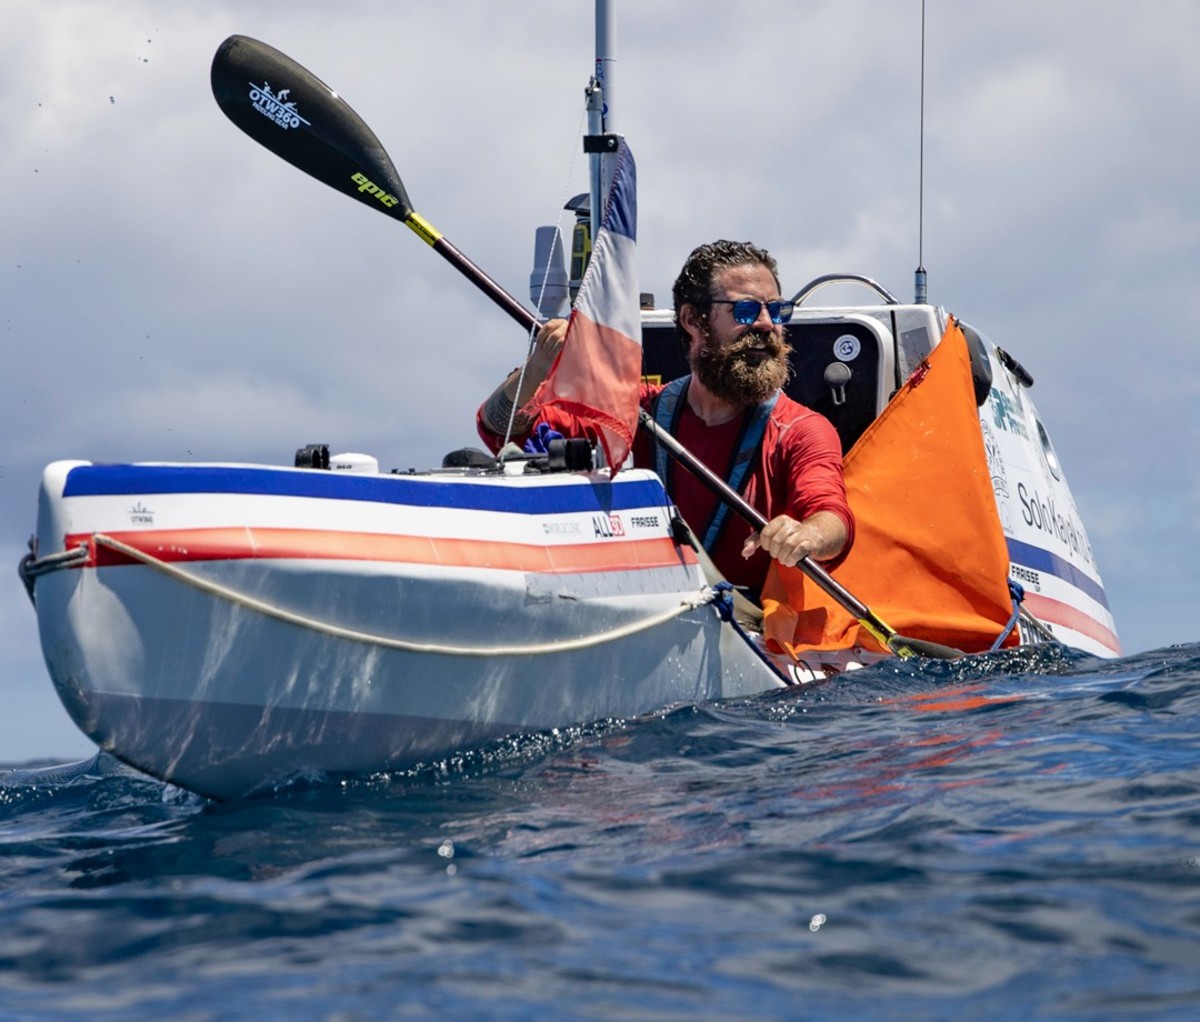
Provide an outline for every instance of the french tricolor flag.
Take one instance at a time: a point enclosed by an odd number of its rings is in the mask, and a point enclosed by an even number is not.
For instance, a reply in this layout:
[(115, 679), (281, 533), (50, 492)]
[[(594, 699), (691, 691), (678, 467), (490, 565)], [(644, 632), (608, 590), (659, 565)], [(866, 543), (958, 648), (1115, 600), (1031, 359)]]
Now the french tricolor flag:
[(638, 419), (642, 357), (636, 249), (636, 169), (633, 157), (623, 137), (616, 154), (615, 169), (589, 262), (572, 310), (566, 340), (550, 373), (530, 403), (530, 407), (554, 406), (574, 416), (590, 437), (601, 444), (614, 475), (630, 451)]

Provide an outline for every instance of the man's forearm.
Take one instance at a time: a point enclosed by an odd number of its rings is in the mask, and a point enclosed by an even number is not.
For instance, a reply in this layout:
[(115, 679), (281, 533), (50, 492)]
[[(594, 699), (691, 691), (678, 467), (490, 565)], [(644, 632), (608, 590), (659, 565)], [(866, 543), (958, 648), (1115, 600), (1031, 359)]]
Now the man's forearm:
[[(497, 436), (503, 437), (508, 433), (510, 420), (514, 437), (528, 433), (534, 423), (536, 417), (521, 414), (521, 409), (529, 402), (548, 375), (566, 336), (567, 320), (555, 319), (541, 325), (523, 375), (519, 369), (514, 370), (485, 402), (481, 410), (481, 421), (484, 427)], [(514, 405), (517, 410), (514, 418)]]
[(825, 561), (831, 560), (841, 554), (848, 538), (848, 532), (845, 523), (841, 517), (833, 512), (821, 510), (816, 512), (804, 520), (803, 524), (813, 529), (813, 548), (809, 554), (814, 560)]
[(760, 532), (749, 537), (743, 548), (743, 557), (750, 557), (759, 546), (785, 566), (794, 566), (805, 556), (822, 561), (828, 561), (840, 554), (848, 538), (847, 528), (841, 517), (833, 512), (821, 510), (800, 521), (785, 514), (776, 516)]
[[(532, 381), (528, 372), (521, 388), (524, 397), (519, 402), (516, 398), (520, 372), (515, 370), (488, 398), (483, 404), (481, 420), (484, 426), (496, 436), (504, 436), (509, 430), (509, 425), (511, 420), (513, 435), (520, 436), (527, 432), (533, 424), (533, 418), (520, 412), (520, 408), (532, 397), (541, 381)], [(517, 410), (514, 417), (514, 406)]]

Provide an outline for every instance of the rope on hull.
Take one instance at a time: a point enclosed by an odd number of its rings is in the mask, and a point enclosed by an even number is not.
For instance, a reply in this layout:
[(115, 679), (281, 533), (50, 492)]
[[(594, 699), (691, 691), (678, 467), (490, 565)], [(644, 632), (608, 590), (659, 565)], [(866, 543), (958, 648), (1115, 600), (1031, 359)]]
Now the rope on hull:
[[(464, 646), (417, 642), (358, 631), (292, 612), (195, 575), (105, 534), (96, 533), (91, 537), (95, 543), (152, 568), (171, 578), (235, 605), (296, 626), (345, 640), (405, 652), (450, 656), (477, 657), (532, 656), (585, 650), (632, 636), (667, 623), (687, 612), (712, 603), (716, 594), (710, 587), (683, 601), (679, 605), (619, 627), (589, 636), (543, 643), (506, 646)], [(71, 556), (54, 555), (60, 559), (54, 564), (47, 563), (43, 571), (70, 566), (87, 557), (86, 546), (70, 552)]]

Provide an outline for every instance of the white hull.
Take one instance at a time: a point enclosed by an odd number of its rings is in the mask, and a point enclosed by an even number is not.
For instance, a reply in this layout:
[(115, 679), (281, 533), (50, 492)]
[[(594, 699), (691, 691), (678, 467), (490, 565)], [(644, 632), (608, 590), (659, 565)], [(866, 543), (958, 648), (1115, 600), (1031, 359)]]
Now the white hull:
[[(521, 474), (522, 462), (488, 470), (403, 475), (230, 465), (117, 465), (59, 462), (47, 467), (40, 493), (35, 594), (44, 656), (63, 702), (79, 727), (101, 747), (142, 770), (211, 796), (233, 798), (313, 771), (362, 773), (435, 760), (505, 735), (634, 716), (673, 705), (744, 696), (842, 671), (878, 658), (858, 648), (810, 653), (793, 669), (762, 657), (757, 643), (722, 619), (694, 549), (673, 539), (671, 505), (652, 472)], [(1119, 653), (1113, 621), (1071, 493), (1018, 368), (990, 344), (991, 384), (978, 416), (1012, 579), (1024, 586), (1024, 608), (1042, 627), (1020, 633), (1024, 642), (1047, 636), (1099, 656)], [(867, 393), (869, 411), (887, 406), (889, 381), (913, 371), (944, 324), (929, 306), (887, 306), (915, 347), (894, 347), (877, 310), (806, 310), (800, 323), (833, 336), (855, 322), (878, 348), (879, 393)], [(881, 578), (861, 593), (870, 604), (887, 595)]]
[[(433, 759), (502, 735), (646, 713), (674, 704), (750, 694), (784, 683), (703, 599), (708, 588), (691, 549), (672, 543), (665, 497), (652, 473), (623, 472), (613, 484), (599, 477), (352, 476), (340, 473), (229, 466), (94, 466), (58, 462), (46, 470), (39, 515), (39, 556), (89, 543), (89, 561), (39, 576), (36, 596), (43, 651), (62, 700), (80, 728), (102, 747), (143, 770), (205, 794), (228, 799), (307, 771), (371, 771)], [(298, 495), (296, 483), (318, 483), (318, 494)], [(193, 475), (201, 487), (227, 486), (221, 494), (187, 487)], [(114, 547), (140, 551), (141, 561), (122, 555)]]
[(1110, 657), (1121, 653), (1116, 627), (1083, 522), (1062, 468), (1027, 388), (997, 354), (996, 346), (988, 344), (995, 382), (980, 411), (981, 429), (999, 515), (1011, 559), (1010, 577), (1025, 589), (1025, 609), (1047, 627), (1059, 642), (1096, 655)]

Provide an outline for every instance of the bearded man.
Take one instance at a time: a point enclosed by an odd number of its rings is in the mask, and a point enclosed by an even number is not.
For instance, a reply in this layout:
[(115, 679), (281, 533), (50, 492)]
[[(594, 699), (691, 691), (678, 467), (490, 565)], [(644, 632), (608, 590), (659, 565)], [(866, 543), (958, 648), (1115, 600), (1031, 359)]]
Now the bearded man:
[[(853, 541), (854, 519), (846, 499), (839, 437), (827, 419), (781, 393), (789, 372), (786, 326), (793, 306), (781, 298), (776, 262), (766, 251), (744, 242), (718, 241), (693, 250), (673, 287), (676, 330), (692, 373), (663, 386), (642, 384), (642, 407), (769, 521), (757, 534), (688, 471), (677, 467), (643, 430), (638, 432), (633, 453), (635, 465), (656, 469), (672, 499), (720, 572), (756, 600), (772, 558), (792, 567), (807, 555), (831, 568), (840, 563)], [(540, 329), (523, 381), (516, 370), (482, 405), (476, 417), (480, 435), (494, 451), (501, 445), (514, 405), (523, 409), (549, 371), (566, 335), (566, 320), (551, 320)], [(519, 443), (541, 420), (565, 436), (583, 435), (572, 417), (555, 408), (515, 415), (513, 436)]]

